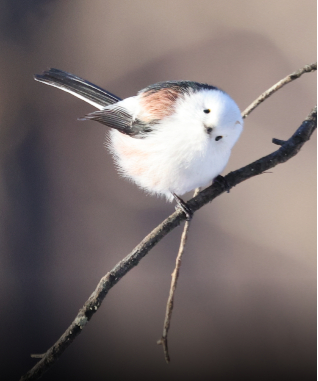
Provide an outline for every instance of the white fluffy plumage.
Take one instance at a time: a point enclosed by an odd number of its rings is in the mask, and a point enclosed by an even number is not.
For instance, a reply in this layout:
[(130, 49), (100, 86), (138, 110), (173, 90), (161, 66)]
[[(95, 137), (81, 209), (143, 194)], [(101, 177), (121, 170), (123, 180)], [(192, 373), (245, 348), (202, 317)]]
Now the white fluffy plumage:
[[(242, 132), (243, 122), (239, 109), (233, 100), (223, 91), (203, 89), (183, 96), (177, 100), (173, 114), (166, 117), (159, 121), (145, 139), (134, 139), (114, 129), (110, 130), (110, 137), (109, 148), (115, 158), (120, 173), (131, 180), (151, 194), (165, 195), (169, 201), (173, 201), (173, 194), (182, 195), (198, 187), (205, 186), (223, 171), (229, 159), (232, 148)], [(139, 113), (140, 95), (123, 100), (120, 104), (137, 118)], [(209, 114), (203, 111), (210, 110)], [(217, 136), (222, 138), (216, 140)]]

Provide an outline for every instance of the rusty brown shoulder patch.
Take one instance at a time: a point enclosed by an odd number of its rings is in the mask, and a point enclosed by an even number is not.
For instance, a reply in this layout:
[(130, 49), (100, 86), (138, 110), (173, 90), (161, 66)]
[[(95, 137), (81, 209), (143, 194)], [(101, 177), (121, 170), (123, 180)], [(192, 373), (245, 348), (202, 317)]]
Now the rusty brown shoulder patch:
[(174, 111), (176, 101), (180, 93), (176, 88), (164, 88), (155, 92), (145, 92), (140, 94), (140, 104), (142, 112), (137, 117), (143, 121), (148, 122), (155, 119), (162, 119), (172, 114)]

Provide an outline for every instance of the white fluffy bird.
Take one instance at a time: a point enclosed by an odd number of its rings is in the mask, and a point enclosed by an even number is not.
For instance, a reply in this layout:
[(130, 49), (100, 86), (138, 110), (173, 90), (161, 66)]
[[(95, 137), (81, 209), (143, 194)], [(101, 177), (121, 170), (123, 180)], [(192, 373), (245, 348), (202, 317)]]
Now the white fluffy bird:
[(100, 109), (88, 115), (83, 119), (95, 120), (111, 128), (110, 132), (109, 147), (121, 174), (131, 180), (151, 194), (164, 195), (170, 202), (174, 197), (189, 218), (191, 218), (191, 212), (179, 196), (198, 187), (205, 186), (220, 174), (226, 166), (232, 149), (243, 129), (243, 121), (238, 106), (225, 92), (213, 86), (190, 81), (170, 81), (158, 83), (147, 87), (134, 96), (122, 100), (116, 96), (85, 80), (69, 73), (55, 69), (51, 69), (40, 75), (34, 75), (36, 80), (66, 91)]

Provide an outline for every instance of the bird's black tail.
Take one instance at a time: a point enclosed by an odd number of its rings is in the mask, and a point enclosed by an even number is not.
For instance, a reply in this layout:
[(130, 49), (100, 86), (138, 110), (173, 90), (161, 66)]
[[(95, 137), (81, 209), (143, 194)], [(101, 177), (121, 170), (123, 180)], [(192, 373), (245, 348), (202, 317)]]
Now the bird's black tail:
[(72, 74), (56, 69), (52, 68), (46, 71), (41, 75), (35, 75), (34, 79), (40, 82), (53, 86), (70, 93), (79, 98), (91, 104), (97, 108), (102, 109), (107, 106), (115, 103), (121, 100), (120, 98), (85, 80)]

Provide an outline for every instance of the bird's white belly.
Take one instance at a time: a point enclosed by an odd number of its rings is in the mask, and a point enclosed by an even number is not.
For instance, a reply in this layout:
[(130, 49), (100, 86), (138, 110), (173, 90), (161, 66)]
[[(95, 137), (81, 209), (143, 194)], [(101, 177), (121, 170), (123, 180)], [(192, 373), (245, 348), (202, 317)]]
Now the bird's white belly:
[(181, 195), (198, 187), (207, 185), (214, 178), (222, 172), (230, 156), (230, 150), (224, 150), (220, 149), (216, 152), (207, 147), (203, 150), (195, 150), (191, 147), (172, 141), (168, 142), (151, 141), (151, 139), (134, 139), (130, 137), (113, 130), (111, 136), (109, 147), (115, 158), (119, 171), (123, 176), (128, 178), (150, 193), (165, 195), (168, 200), (173, 200), (172, 193)]

